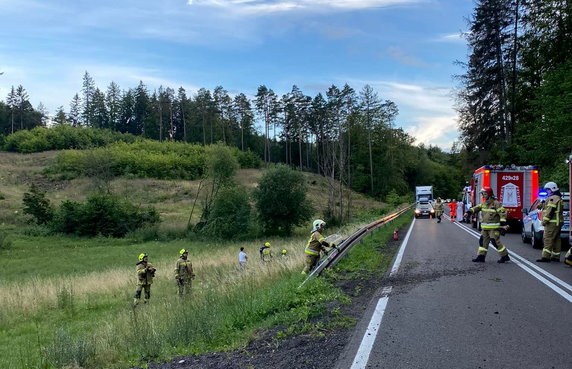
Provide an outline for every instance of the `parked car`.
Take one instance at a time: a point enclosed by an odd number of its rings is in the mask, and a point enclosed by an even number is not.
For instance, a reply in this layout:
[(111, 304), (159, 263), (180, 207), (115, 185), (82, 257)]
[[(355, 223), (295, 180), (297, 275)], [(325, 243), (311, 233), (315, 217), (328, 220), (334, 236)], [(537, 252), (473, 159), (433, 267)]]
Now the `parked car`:
[(418, 202), (417, 200), (415, 211), (415, 217), (418, 218), (421, 216), (434, 216), (435, 211), (431, 203), (428, 198), (420, 198)]
[[(523, 215), (521, 236), (524, 243), (532, 243), (534, 248), (543, 248), (543, 236), (544, 228), (541, 223), (542, 221), (542, 209), (537, 209), (545, 197), (540, 197), (528, 208), (522, 209)], [(562, 193), (564, 223), (561, 232), (561, 237), (564, 250), (568, 246), (570, 227), (570, 198), (569, 193)]]

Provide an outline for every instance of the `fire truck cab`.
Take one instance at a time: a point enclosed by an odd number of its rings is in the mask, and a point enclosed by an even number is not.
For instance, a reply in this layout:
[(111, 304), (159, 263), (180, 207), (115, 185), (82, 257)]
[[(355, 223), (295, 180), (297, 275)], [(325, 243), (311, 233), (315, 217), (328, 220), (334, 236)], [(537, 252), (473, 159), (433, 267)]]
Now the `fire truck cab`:
[[(521, 166), (485, 165), (475, 171), (472, 177), (470, 196), (472, 207), (484, 202), (484, 198), (480, 194), (480, 189), (487, 186), (492, 188), (496, 197), (507, 211), (507, 222), (513, 230), (520, 230), (522, 226), (523, 213), (522, 210), (530, 205), (537, 198), (539, 189), (539, 171), (537, 166)], [(474, 228), (480, 228), (480, 217), (473, 216), (471, 220)]]

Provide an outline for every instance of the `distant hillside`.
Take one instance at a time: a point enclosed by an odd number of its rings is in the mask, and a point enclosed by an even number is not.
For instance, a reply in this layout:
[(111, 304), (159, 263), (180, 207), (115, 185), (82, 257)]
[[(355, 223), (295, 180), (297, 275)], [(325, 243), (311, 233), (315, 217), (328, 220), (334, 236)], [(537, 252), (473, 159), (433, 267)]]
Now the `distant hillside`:
[[(88, 194), (95, 190), (94, 182), (86, 177), (69, 180), (48, 180), (41, 172), (54, 161), (59, 151), (48, 151), (39, 153), (23, 154), (0, 152), (0, 197), (4, 197), (0, 202), (0, 223), (7, 225), (15, 225), (24, 224), (27, 217), (22, 214), (22, 195), (29, 190), (30, 183), (34, 183), (46, 192), (47, 197), (56, 204), (64, 200), (84, 200)], [(154, 206), (160, 212), (164, 227), (172, 228), (184, 227), (187, 223), (200, 180), (189, 181), (181, 180), (163, 180), (120, 177), (111, 181), (112, 192), (127, 198), (137, 204)], [(308, 197), (316, 210), (316, 216), (323, 216), (327, 203), (329, 189), (325, 178), (312, 173), (304, 173), (309, 189)], [(380, 208), (383, 204), (358, 193), (352, 193), (352, 213)], [(255, 188), (264, 170), (255, 169), (242, 169), (237, 173), (237, 182), (249, 189)], [(193, 215), (193, 221), (197, 221), (200, 214), (200, 206), (201, 196)]]

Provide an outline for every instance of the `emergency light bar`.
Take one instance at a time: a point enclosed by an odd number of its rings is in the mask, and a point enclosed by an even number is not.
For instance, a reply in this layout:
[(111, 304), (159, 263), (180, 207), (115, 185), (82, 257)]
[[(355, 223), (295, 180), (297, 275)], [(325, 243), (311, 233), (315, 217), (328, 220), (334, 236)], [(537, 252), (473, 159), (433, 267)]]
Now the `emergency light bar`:
[(543, 190), (541, 191), (539, 191), (538, 195), (541, 197), (545, 197), (549, 194), (545, 191)]

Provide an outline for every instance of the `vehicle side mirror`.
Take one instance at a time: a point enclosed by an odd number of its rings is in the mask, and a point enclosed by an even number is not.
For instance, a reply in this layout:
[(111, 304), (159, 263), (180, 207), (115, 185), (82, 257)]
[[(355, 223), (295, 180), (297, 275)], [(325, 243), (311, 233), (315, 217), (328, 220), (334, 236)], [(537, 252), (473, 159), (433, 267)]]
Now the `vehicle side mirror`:
[(527, 208), (523, 208), (522, 211), (523, 214), (528, 215), (528, 209)]

